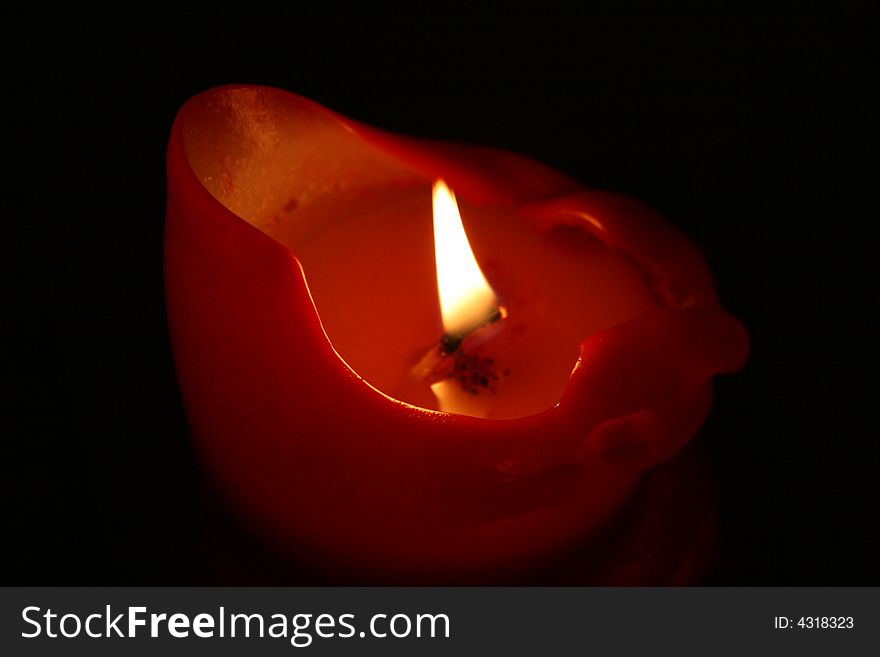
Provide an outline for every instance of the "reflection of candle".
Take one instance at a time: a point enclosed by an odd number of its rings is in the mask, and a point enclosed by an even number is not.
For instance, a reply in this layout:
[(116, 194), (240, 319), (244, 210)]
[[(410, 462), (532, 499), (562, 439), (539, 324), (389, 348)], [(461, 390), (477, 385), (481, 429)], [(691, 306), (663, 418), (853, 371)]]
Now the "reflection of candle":
[[(175, 121), (169, 148), (169, 198), (166, 234), (166, 273), (169, 318), (182, 392), (201, 451), (238, 508), (279, 545), (310, 557), (329, 571), (433, 581), (459, 581), (533, 571), (595, 533), (630, 498), (644, 470), (666, 459), (691, 438), (708, 411), (711, 375), (740, 367), (748, 345), (742, 327), (719, 307), (704, 263), (690, 244), (648, 209), (622, 197), (584, 190), (542, 166), (500, 152), (399, 139), (356, 124), (296, 96), (265, 88), (239, 87), (214, 90), (190, 100)], [(466, 234), (485, 279), (473, 314), (450, 325), (441, 317), (435, 264), (431, 185), (442, 178), (456, 191)], [(497, 294), (507, 314), (500, 331), (473, 350), (463, 349), (461, 367), (476, 380), (428, 380), (396, 400), (401, 381), (444, 333), (468, 332)]]

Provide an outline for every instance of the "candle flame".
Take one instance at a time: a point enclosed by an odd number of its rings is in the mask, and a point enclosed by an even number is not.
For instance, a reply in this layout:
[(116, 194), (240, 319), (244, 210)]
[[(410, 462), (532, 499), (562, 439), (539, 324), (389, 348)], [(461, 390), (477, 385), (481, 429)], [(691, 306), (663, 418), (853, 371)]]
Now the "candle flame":
[(438, 179), (433, 185), (433, 222), (438, 291), (443, 325), (445, 333), (458, 335), (466, 333), (485, 323), (498, 301), (495, 294), (489, 285), (474, 256), (465, 231), (454, 194), (444, 181)]

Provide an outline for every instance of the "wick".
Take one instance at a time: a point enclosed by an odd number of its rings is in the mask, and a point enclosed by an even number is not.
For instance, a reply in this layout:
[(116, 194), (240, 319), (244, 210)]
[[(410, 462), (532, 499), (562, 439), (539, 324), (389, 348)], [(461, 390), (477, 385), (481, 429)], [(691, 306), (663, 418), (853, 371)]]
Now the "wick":
[(454, 354), (468, 337), (481, 329), (492, 325), (501, 319), (505, 318), (507, 314), (506, 309), (502, 306), (496, 306), (491, 308), (486, 319), (463, 331), (452, 333), (444, 333), (440, 340), (439, 344), (441, 352), (448, 356)]
[(455, 368), (455, 357), (461, 351), (471, 349), (481, 344), (494, 334), (500, 326), (499, 322), (507, 317), (507, 310), (500, 305), (491, 308), (484, 320), (465, 330), (452, 333), (448, 332), (443, 334), (440, 339), (417, 363), (410, 371), (405, 388), (407, 390), (420, 383), (432, 384), (452, 376)]

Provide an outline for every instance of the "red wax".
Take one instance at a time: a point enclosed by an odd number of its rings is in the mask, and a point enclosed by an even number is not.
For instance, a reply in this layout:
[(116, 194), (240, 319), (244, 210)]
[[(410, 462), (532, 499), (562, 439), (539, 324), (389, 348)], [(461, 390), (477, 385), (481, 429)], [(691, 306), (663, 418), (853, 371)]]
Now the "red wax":
[[(539, 164), (494, 150), (426, 142), (389, 135), (350, 121), (293, 94), (261, 87), (221, 87), (189, 100), (175, 120), (168, 152), (169, 191), (165, 249), (168, 314), (181, 391), (202, 456), (242, 516), (277, 547), (335, 576), (386, 582), (514, 581), (561, 561), (586, 541), (600, 542), (650, 469), (672, 457), (698, 430), (711, 404), (711, 376), (741, 368), (747, 354), (747, 336), (739, 323), (719, 306), (706, 265), (695, 248), (651, 209), (618, 195), (588, 190)], [(470, 414), (436, 412), (438, 402), (428, 387), (396, 395), (407, 370), (441, 334), (431, 241), (430, 185), (440, 177), (455, 190), (475, 255), (510, 313), (503, 331), (480, 352), (497, 368), (492, 390), (480, 390)], [(589, 578), (606, 583), (654, 583), (657, 566), (593, 569)]]

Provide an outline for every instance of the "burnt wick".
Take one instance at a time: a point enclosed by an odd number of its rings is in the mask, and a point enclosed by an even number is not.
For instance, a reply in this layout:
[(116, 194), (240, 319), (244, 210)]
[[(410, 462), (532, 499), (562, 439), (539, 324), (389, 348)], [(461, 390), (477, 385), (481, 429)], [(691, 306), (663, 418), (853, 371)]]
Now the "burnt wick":
[(466, 331), (457, 333), (445, 333), (416, 363), (409, 371), (406, 378), (395, 394), (398, 399), (406, 399), (414, 388), (426, 385), (430, 386), (444, 380), (455, 381), (464, 391), (475, 395), (485, 392), (491, 395), (497, 395), (497, 385), (503, 377), (509, 376), (510, 372), (506, 369), (499, 375), (493, 358), (479, 357), (484, 345), (501, 330), (507, 317), (507, 310), (503, 305), (499, 304), (489, 310), (482, 320)]
[[(462, 352), (457, 352), (454, 357), (454, 362), (452, 372), (449, 378), (455, 380), (464, 391), (474, 395), (478, 395), (485, 392), (493, 396), (497, 394), (497, 385), (502, 377), (497, 373), (494, 358), (483, 358), (476, 354), (469, 354)], [(509, 370), (505, 369), (502, 376), (509, 376)]]

